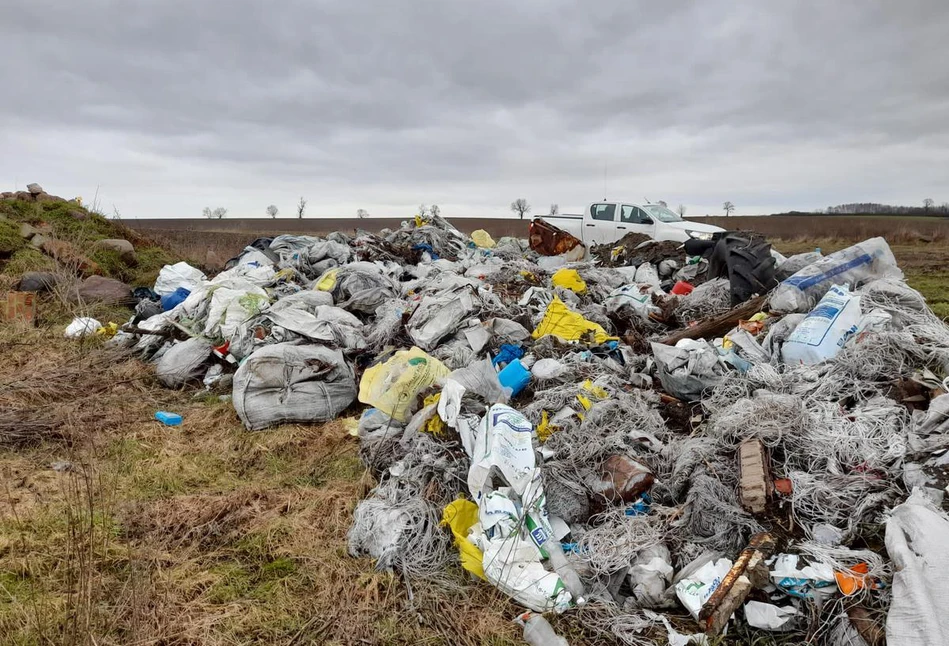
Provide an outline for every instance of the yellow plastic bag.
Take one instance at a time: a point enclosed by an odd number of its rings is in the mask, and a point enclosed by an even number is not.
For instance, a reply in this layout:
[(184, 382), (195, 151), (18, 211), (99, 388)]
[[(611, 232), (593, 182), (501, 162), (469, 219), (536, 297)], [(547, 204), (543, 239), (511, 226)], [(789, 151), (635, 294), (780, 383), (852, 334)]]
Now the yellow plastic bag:
[(576, 269), (561, 268), (552, 275), (552, 282), (553, 286), (569, 289), (576, 293), (581, 294), (586, 291), (586, 283), (580, 276)]
[[(609, 398), (609, 393), (602, 387), (594, 385), (592, 380), (587, 379), (581, 384), (581, 388), (591, 396), (589, 397), (583, 393), (578, 393), (576, 397), (578, 401), (585, 411), (589, 411), (593, 404), (593, 401), (600, 401)], [(578, 417), (583, 420), (585, 415), (578, 413)]]
[[(421, 430), (424, 432), (428, 432), (434, 435), (441, 435), (447, 431), (447, 425), (436, 412), (425, 424)], [(441, 393), (436, 393), (427, 397), (423, 401), (423, 408), (439, 402)]]
[(542, 417), (540, 422), (536, 428), (536, 432), (539, 442), (545, 442), (558, 428), (550, 423), (548, 412), (544, 409), (542, 412)]
[(596, 344), (601, 344), (611, 340), (618, 340), (618, 337), (609, 336), (601, 326), (584, 318), (581, 314), (571, 311), (559, 298), (555, 299), (549, 304), (542, 320), (532, 333), (532, 338), (536, 340), (544, 336), (553, 335), (566, 341), (577, 341), (582, 338), (592, 336)]
[(333, 290), (336, 284), (337, 280), (338, 269), (334, 268), (327, 271), (322, 275), (314, 287), (315, 290), (324, 291), (328, 292)]
[(96, 332), (97, 335), (102, 336), (106, 338), (110, 338), (114, 337), (117, 333), (119, 328), (118, 324), (113, 322), (109, 322), (109, 323), (97, 329)]
[(445, 507), (443, 513), (442, 524), (449, 527), (454, 537), (455, 544), (459, 551), (462, 568), (487, 581), (483, 568), (483, 554), (481, 550), (467, 539), (468, 530), (479, 520), (478, 514), (479, 510), (478, 505), (460, 497)]
[(358, 398), (360, 402), (371, 405), (399, 421), (408, 421), (410, 410), (420, 392), (435, 384), (437, 380), (448, 375), (450, 371), (442, 363), (419, 348), (414, 347), (409, 350), (398, 351), (387, 361), (368, 368), (364, 373), (360, 382)]
[(295, 276), (296, 272), (293, 268), (288, 267), (280, 270), (274, 274), (273, 278), (274, 282), (289, 281)]
[(472, 232), (471, 237), (472, 241), (480, 248), (490, 249), (495, 247), (496, 243), (487, 231), (480, 229)]

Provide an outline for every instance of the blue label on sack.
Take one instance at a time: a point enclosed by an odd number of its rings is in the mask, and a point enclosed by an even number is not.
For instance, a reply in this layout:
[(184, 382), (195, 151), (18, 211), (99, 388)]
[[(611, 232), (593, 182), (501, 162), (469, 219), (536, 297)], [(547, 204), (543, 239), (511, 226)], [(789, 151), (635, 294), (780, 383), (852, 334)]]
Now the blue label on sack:
[(548, 540), (548, 536), (546, 532), (543, 528), (538, 526), (531, 531), (530, 534), (532, 538), (536, 545), (541, 546), (545, 544)]
[(784, 284), (791, 286), (796, 287), (802, 291), (861, 265), (872, 263), (873, 259), (870, 254), (863, 254), (847, 262), (837, 266), (825, 272), (812, 276), (793, 276), (785, 280)]

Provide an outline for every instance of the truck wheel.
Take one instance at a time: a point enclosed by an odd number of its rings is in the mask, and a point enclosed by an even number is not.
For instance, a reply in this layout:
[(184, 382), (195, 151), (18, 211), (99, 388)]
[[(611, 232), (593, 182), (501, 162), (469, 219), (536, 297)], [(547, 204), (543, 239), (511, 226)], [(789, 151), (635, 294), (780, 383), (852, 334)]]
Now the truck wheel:
[(737, 305), (749, 299), (755, 294), (765, 294), (777, 284), (775, 277), (775, 260), (770, 251), (771, 247), (769, 243), (758, 241), (750, 241), (744, 238), (729, 235), (722, 238), (715, 247), (710, 260), (709, 276), (727, 276), (730, 282), (732, 306)]

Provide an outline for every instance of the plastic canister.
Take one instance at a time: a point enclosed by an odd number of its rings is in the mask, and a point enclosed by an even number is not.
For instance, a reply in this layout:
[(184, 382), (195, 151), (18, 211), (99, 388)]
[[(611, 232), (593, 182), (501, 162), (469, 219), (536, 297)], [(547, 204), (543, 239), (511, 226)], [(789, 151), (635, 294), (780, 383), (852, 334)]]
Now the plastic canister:
[(499, 380), (503, 387), (511, 388), (513, 397), (524, 389), (530, 381), (531, 377), (530, 371), (526, 369), (519, 359), (515, 359), (509, 363), (498, 374)]
[(682, 296), (690, 294), (694, 290), (694, 286), (687, 282), (681, 280), (676, 282), (671, 291), (671, 293)]

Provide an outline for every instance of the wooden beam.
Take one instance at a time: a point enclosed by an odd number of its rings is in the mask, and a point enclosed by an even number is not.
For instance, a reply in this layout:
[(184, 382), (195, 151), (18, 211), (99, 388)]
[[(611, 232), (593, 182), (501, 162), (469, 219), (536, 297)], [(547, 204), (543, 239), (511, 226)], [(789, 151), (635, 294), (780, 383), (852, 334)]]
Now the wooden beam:
[(725, 334), (737, 325), (740, 320), (745, 320), (762, 310), (766, 306), (768, 295), (762, 295), (751, 299), (718, 316), (701, 321), (695, 325), (675, 331), (664, 338), (660, 342), (669, 345), (674, 345), (682, 339), (693, 339), (717, 337)]

